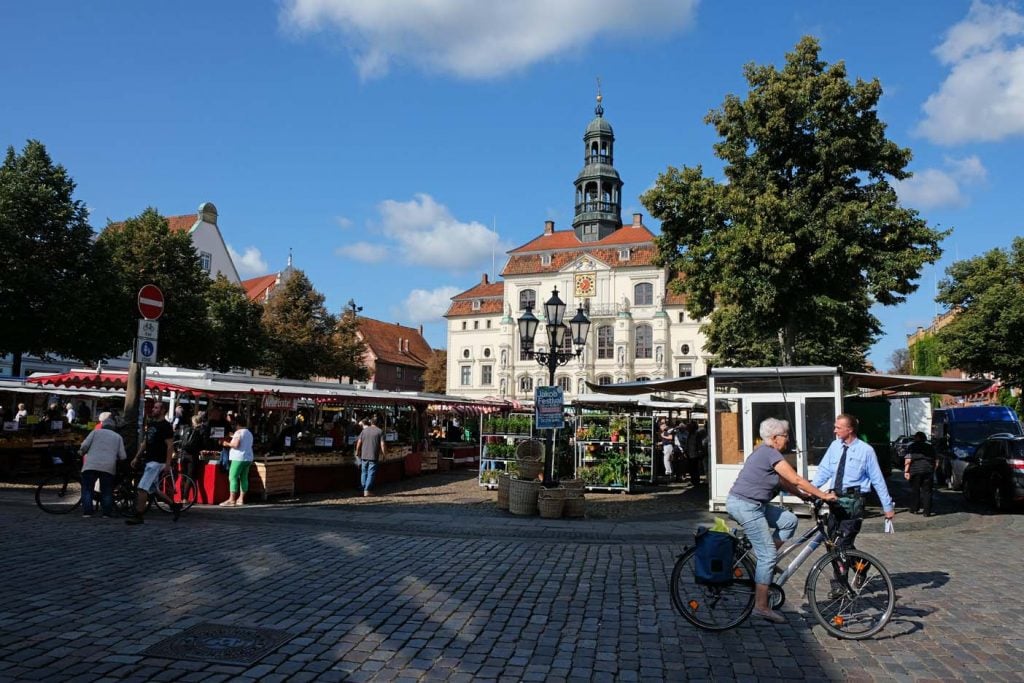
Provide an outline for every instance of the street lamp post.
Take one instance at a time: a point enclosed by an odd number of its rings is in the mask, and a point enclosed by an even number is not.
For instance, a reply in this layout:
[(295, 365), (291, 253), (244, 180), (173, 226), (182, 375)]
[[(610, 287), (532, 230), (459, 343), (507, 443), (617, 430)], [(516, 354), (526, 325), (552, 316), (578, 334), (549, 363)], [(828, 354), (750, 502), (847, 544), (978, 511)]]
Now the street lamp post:
[[(567, 325), (563, 322), (566, 304), (559, 298), (557, 288), (553, 288), (552, 297), (544, 304), (547, 351), (537, 351), (533, 349), (534, 339), (540, 322), (532, 312), (532, 306), (527, 306), (523, 315), (517, 320), (522, 351), (529, 357), (548, 369), (549, 386), (555, 386), (555, 372), (558, 367), (581, 355), (584, 348), (591, 323), (584, 313), (582, 304), (578, 309), (576, 314)], [(553, 469), (554, 464), (553, 451), (555, 429), (550, 429), (546, 437), (544, 472), (544, 487), (551, 487), (555, 485)], [(566, 334), (570, 335), (574, 351), (562, 350)]]

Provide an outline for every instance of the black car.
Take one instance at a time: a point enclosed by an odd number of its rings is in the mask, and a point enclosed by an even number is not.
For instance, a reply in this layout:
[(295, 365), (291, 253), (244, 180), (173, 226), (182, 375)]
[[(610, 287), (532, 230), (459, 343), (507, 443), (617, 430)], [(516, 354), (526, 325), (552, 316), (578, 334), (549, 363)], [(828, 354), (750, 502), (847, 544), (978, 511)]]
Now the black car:
[(1006, 511), (1024, 501), (1024, 437), (1007, 434), (998, 434), (987, 438), (967, 460), (967, 465), (963, 474), (963, 491), (968, 500), (991, 502), (1000, 511)]
[(891, 445), (891, 451), (894, 458), (894, 462), (902, 466), (903, 461), (906, 456), (906, 449), (914, 440), (913, 436), (905, 435), (906, 436), (901, 436), (894, 440)]

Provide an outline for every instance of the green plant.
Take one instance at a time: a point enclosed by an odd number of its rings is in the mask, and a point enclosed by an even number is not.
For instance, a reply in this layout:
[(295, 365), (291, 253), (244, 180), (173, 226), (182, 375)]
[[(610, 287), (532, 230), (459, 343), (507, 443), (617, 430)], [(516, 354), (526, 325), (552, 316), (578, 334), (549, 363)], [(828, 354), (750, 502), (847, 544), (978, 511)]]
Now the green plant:
[(617, 432), (621, 435), (625, 435), (628, 427), (628, 418), (622, 414), (618, 416), (612, 416), (609, 421), (609, 430), (612, 432)]
[(599, 485), (602, 480), (600, 469), (596, 467), (580, 467), (577, 472), (577, 476), (584, 481), (585, 484), (590, 485)]
[(483, 470), (480, 475), (480, 482), (483, 484), (497, 484), (499, 475), (502, 472), (498, 470)]

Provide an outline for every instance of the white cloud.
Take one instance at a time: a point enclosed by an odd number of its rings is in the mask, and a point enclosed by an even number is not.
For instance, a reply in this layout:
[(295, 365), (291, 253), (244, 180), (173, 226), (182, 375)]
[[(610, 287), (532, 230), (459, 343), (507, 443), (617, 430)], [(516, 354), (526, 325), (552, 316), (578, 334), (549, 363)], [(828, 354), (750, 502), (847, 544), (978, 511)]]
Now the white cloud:
[(343, 230), (347, 230), (353, 226), (353, 221), (345, 216), (336, 216), (335, 219), (336, 224)]
[(439, 321), (451, 304), (451, 298), (464, 290), (451, 286), (444, 286), (433, 290), (413, 289), (403, 302), (404, 316), (410, 323), (426, 323)]
[(450, 270), (463, 271), (489, 264), (493, 255), (503, 255), (511, 246), (501, 240), (498, 234), (486, 226), (476, 221), (464, 222), (455, 218), (447, 207), (437, 202), (428, 194), (418, 193), (410, 201), (385, 200), (379, 204), (380, 222), (376, 227), (386, 244), (376, 245), (406, 263)]
[(230, 256), (240, 277), (244, 279), (249, 277), (253, 277), (267, 274), (269, 270), (269, 266), (262, 256), (260, 250), (255, 247), (246, 247), (244, 253), (239, 253), (229, 244), (227, 248)]
[(962, 190), (962, 186), (983, 182), (987, 177), (987, 171), (978, 157), (974, 155), (960, 159), (947, 157), (944, 162), (948, 170), (926, 169), (914, 173), (912, 177), (904, 181), (894, 181), (894, 186), (902, 204), (918, 209), (965, 206), (969, 200)]
[(972, 141), (997, 141), (1011, 136), (1024, 134), (1024, 16), (1009, 7), (986, 4), (976, 0), (971, 6), (967, 17), (949, 30), (944, 42), (933, 51), (941, 62), (950, 66), (950, 73), (937, 91), (928, 98), (922, 107), (926, 115), (916, 130), (933, 142), (952, 145)]
[(478, 0), (392, 0), (384, 3), (361, 0), (284, 0), (281, 16), (283, 26), (302, 32), (337, 29), (344, 37), (363, 80), (385, 76), (392, 63), (409, 63), (429, 71), (451, 73), (464, 78), (484, 79), (499, 76), (580, 48), (601, 36), (625, 40), (638, 35), (648, 39), (683, 29), (691, 23), (698, 0), (635, 0), (627, 3), (620, 0), (522, 0), (515, 2), (482, 2)]
[(371, 263), (377, 263), (386, 259), (388, 255), (388, 249), (382, 245), (365, 242), (357, 242), (337, 249), (336, 253), (362, 262)]

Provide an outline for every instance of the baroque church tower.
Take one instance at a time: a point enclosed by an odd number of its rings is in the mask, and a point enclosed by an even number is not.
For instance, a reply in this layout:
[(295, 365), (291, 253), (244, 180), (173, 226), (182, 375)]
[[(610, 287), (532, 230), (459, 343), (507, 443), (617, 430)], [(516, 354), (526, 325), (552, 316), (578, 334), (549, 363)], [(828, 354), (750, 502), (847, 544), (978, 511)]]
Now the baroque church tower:
[(572, 225), (578, 239), (582, 242), (592, 242), (604, 239), (622, 226), (621, 209), (621, 190), (623, 183), (613, 165), (614, 134), (611, 126), (603, 116), (602, 95), (598, 93), (594, 119), (587, 126), (584, 135), (584, 166), (575, 180), (575, 213)]

